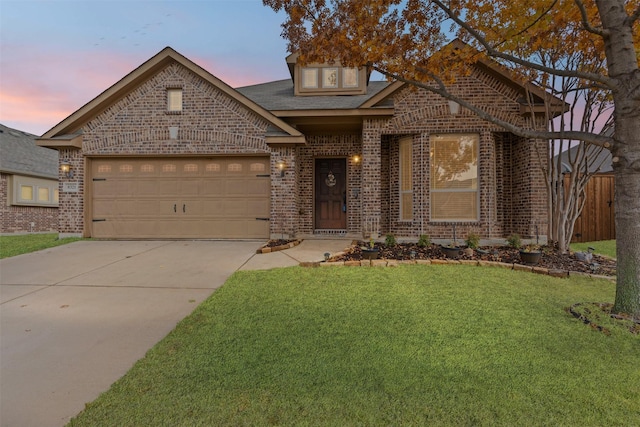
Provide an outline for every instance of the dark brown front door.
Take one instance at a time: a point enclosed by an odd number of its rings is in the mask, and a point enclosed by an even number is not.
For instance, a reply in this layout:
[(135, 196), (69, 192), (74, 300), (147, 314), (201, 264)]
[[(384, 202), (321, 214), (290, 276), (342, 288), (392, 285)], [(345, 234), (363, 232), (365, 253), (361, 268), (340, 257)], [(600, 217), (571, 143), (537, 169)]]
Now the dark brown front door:
[(346, 159), (342, 158), (332, 158), (328, 159), (316, 159), (315, 164), (315, 229), (346, 229)]

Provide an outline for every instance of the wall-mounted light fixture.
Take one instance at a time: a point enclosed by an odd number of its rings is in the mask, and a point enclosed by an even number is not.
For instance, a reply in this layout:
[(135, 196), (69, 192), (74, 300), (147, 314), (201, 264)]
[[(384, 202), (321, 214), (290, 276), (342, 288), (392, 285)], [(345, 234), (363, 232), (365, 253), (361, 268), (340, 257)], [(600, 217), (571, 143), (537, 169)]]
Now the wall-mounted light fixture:
[(360, 155), (356, 154), (352, 156), (352, 160), (355, 165), (358, 165), (361, 161), (361, 159)]
[(279, 171), (280, 169), (281, 175), (279, 176), (284, 177), (285, 175), (285, 171), (286, 165), (285, 161), (281, 159), (276, 162), (276, 165), (278, 169)]
[(455, 115), (459, 113), (460, 109), (460, 104), (457, 103), (457, 102), (450, 100), (449, 99), (448, 103), (450, 114)]
[(60, 165), (60, 169), (63, 175), (68, 178), (73, 178), (74, 175), (72, 165), (67, 161), (62, 161)]

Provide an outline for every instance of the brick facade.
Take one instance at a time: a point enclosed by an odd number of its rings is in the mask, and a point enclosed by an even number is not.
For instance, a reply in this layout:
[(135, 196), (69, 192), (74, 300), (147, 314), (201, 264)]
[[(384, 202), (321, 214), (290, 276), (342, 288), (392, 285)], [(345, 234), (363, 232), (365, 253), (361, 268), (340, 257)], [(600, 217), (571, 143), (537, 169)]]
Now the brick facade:
[[(305, 145), (295, 146), (265, 142), (271, 125), (265, 118), (179, 63), (170, 63), (82, 124), (83, 149), (60, 149), (60, 159), (72, 163), (75, 174), (73, 178), (60, 177), (60, 182), (75, 181), (80, 186), (77, 193), (60, 192), (60, 217), (58, 228), (61, 234), (88, 234), (90, 213), (87, 175), (92, 158), (107, 156), (191, 156), (256, 154), (271, 157), (270, 232), (272, 239), (314, 234), (314, 159), (335, 157), (347, 159), (347, 233), (360, 236), (394, 234), (399, 237), (415, 237), (423, 233), (435, 238), (452, 238), (453, 223), (430, 221), (429, 143), (433, 135), (448, 133), (473, 133), (479, 136), (478, 170), (479, 192), (479, 221), (455, 222), (458, 238), (463, 239), (471, 231), (485, 238), (500, 238), (516, 232), (525, 237), (533, 237), (537, 225), (541, 235), (545, 235), (547, 228), (546, 190), (535, 147), (545, 141), (530, 141), (517, 137), (461, 108), (458, 114), (451, 114), (447, 100), (425, 91), (407, 87), (393, 95), (394, 115), (386, 118), (362, 118), (362, 133), (332, 134), (329, 129), (323, 134), (305, 135)], [(456, 82), (453, 92), (509, 122), (522, 126), (533, 126), (520, 114), (519, 93), (513, 87), (476, 69), (472, 75), (461, 78)], [(398, 142), (404, 136), (412, 136), (413, 162), (413, 221), (399, 221)], [(183, 111), (166, 112), (168, 88), (181, 88), (183, 92)], [(177, 138), (171, 138), (170, 129), (177, 130)], [(277, 166), (284, 161), (284, 175)], [(361, 157), (360, 163), (353, 160), (356, 155)]]
[(58, 229), (58, 207), (17, 206), (9, 204), (9, 175), (1, 172), (0, 177), (0, 233), (4, 234), (23, 233), (56, 232)]

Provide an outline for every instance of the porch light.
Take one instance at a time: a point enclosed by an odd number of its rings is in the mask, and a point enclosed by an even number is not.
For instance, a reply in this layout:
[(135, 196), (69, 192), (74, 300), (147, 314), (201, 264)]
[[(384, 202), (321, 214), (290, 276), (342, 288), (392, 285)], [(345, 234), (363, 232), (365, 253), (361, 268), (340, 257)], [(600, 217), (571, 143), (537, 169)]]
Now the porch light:
[(60, 165), (60, 169), (63, 175), (68, 178), (73, 178), (74, 174), (73, 173), (72, 165), (67, 161), (63, 161)]
[(284, 177), (285, 175), (285, 171), (286, 165), (285, 161), (281, 159), (276, 162), (276, 165), (278, 169), (279, 171), (280, 169), (281, 175), (279, 176)]
[(455, 115), (459, 113), (460, 108), (460, 104), (457, 103), (457, 102), (450, 100), (449, 99), (448, 103), (450, 114)]
[(360, 155), (356, 155), (358, 154), (354, 155), (353, 154), (352, 159), (353, 163), (356, 165), (360, 163), (361, 159)]

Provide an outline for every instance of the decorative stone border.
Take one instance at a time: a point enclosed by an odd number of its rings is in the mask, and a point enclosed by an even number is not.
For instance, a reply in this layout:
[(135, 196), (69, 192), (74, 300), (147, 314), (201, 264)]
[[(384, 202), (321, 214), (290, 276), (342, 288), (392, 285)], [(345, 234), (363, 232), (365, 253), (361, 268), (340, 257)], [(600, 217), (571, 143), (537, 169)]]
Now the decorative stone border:
[(299, 265), (306, 267), (329, 267), (336, 266), (359, 267), (395, 267), (399, 265), (412, 265), (416, 264), (425, 265), (469, 265), (485, 267), (493, 267), (528, 272), (555, 277), (559, 277), (563, 278), (571, 276), (580, 276), (604, 279), (614, 281), (617, 279), (613, 276), (605, 276), (564, 270), (550, 269), (541, 267), (490, 261), (476, 260), (444, 260), (438, 259), (416, 260), (396, 260), (377, 259), (373, 260), (327, 262), (305, 263)]
[(292, 248), (298, 245), (303, 241), (301, 240), (296, 240), (286, 244), (278, 246), (272, 247), (265, 246), (260, 248), (256, 251), (257, 254), (261, 254), (275, 252), (284, 250)]

